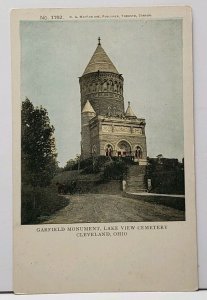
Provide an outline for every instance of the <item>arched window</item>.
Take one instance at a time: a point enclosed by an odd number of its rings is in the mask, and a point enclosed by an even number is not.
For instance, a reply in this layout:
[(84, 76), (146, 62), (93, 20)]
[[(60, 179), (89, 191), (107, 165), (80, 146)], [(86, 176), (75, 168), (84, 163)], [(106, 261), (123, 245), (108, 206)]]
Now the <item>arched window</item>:
[(103, 83), (100, 83), (99, 86), (99, 90), (100, 92), (103, 91)]
[(106, 156), (110, 156), (111, 158), (113, 150), (113, 149), (111, 145), (109, 144), (108, 144), (105, 149), (105, 152)]
[(107, 87), (108, 87), (106, 80), (103, 85), (103, 91), (107, 91)]
[(113, 108), (113, 116), (116, 116), (117, 114), (117, 110), (115, 106)]
[(117, 82), (115, 82), (114, 85), (114, 92), (117, 92)]
[(111, 106), (108, 106), (108, 116), (111, 116), (112, 114), (112, 110)]
[(94, 82), (92, 86), (92, 91), (95, 92), (96, 90), (96, 84)]
[(96, 145), (93, 145), (92, 150), (92, 154), (95, 155), (96, 155), (97, 150)]
[(111, 90), (110, 89), (110, 84), (111, 83), (107, 82), (107, 91)]
[(109, 87), (109, 91), (113, 91), (114, 89), (113, 83), (110, 79), (109, 84), (110, 84)]
[(135, 151), (135, 158), (140, 159), (142, 158), (142, 150), (140, 146), (136, 146)]

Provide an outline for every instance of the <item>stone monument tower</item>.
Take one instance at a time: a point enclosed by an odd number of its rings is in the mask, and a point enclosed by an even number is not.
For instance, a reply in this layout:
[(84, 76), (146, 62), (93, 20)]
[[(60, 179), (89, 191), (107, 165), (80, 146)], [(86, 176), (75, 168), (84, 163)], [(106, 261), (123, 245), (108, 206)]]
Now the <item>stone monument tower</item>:
[(83, 75), (79, 78), (81, 98), (81, 156), (83, 159), (94, 155), (119, 156), (121, 157), (130, 156), (141, 165), (146, 165), (147, 159), (145, 128), (145, 119), (137, 117), (133, 111), (129, 101), (126, 112), (124, 108), (123, 86), (124, 80), (122, 74), (120, 74), (104, 50), (101, 45), (100, 38), (98, 38), (98, 44), (96, 49), (84, 71)]
[(88, 99), (91, 104), (97, 115), (103, 115), (112, 114), (110, 115), (119, 114), (124, 114), (123, 82), (123, 78), (121, 74), (119, 74), (117, 70), (111, 61), (102, 47), (99, 38), (97, 47), (83, 74), (80, 78), (81, 102), (81, 111)]

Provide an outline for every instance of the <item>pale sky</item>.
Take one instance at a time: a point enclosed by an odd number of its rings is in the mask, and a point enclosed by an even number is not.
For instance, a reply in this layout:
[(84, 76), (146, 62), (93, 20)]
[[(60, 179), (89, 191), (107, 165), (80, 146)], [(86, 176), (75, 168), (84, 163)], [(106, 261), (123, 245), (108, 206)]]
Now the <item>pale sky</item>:
[(97, 39), (100, 35), (102, 46), (117, 69), (124, 76), (124, 87), (125, 109), (129, 100), (131, 105), (138, 117), (146, 119), (146, 132), (148, 156), (154, 157), (161, 153), (165, 157), (182, 159), (184, 151), (183, 132), (182, 83), (182, 20), (121, 20), (55, 21), (21, 21), (20, 31), (21, 45), (21, 97), (23, 101), (27, 96), (34, 105), (41, 105), (48, 110), (50, 119), (55, 128), (56, 145), (60, 166), (64, 166), (66, 162), (80, 153), (80, 93), (78, 77), (82, 75), (84, 70), (97, 46)]

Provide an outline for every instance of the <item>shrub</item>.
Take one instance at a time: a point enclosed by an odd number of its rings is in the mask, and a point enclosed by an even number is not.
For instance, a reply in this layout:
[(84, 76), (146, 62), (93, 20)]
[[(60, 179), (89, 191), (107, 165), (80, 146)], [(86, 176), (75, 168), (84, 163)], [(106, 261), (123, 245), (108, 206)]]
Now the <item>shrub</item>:
[(152, 188), (151, 192), (167, 194), (184, 194), (185, 192), (184, 179), (184, 167), (183, 163), (179, 163), (177, 159), (172, 159), (162, 158), (160, 159), (148, 159), (147, 177), (151, 179)]
[(52, 186), (46, 188), (40, 187), (35, 187), (23, 185), (21, 195), (22, 200), (21, 215), (22, 224), (35, 224), (40, 223), (39, 218), (43, 216), (49, 216), (56, 211), (66, 206), (69, 202), (69, 200), (57, 194), (57, 188)]
[(106, 156), (98, 156), (96, 157), (91, 157), (85, 160), (81, 161), (80, 165), (81, 169), (83, 169), (82, 173), (86, 174), (97, 173), (101, 171), (107, 163), (111, 162), (111, 158)]
[(105, 165), (104, 171), (103, 174), (103, 179), (106, 180), (123, 180), (123, 179), (127, 174), (128, 167), (126, 163), (124, 161), (120, 160), (114, 160), (116, 161), (112, 161)]

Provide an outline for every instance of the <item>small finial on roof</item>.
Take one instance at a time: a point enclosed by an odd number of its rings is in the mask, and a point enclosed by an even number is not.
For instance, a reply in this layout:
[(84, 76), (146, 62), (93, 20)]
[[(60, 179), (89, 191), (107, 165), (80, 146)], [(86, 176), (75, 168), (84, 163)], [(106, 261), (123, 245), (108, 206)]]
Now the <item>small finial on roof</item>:
[(83, 75), (96, 72), (99, 70), (101, 72), (107, 72), (114, 73), (119, 75), (119, 73), (108, 56), (104, 50), (101, 45), (101, 39), (102, 38), (98, 37), (98, 44), (89, 62), (84, 71)]
[(125, 116), (129, 118), (137, 118), (130, 105), (130, 101), (128, 101), (128, 106), (126, 111)]

